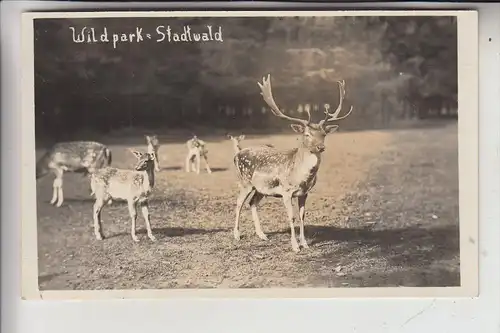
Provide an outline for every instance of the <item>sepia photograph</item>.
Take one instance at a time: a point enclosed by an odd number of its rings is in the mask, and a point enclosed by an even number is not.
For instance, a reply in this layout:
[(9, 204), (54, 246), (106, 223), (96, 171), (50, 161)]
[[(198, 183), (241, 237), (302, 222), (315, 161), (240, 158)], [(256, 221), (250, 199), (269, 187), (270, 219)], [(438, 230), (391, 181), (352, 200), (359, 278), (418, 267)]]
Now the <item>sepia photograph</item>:
[(438, 294), (440, 289), (456, 290), (455, 295), (474, 296), (477, 291), (477, 46), (477, 17), (468, 12), (400, 12), (298, 12), (203, 13), (31, 13), (24, 17), (23, 43), (25, 50), (23, 126), (25, 155), (23, 221), (23, 284), (36, 299), (41, 292), (100, 291), (195, 290), (300, 290), (304, 297), (311, 290), (344, 290), (342, 296), (357, 289), (357, 295), (371, 296), (362, 290), (379, 290), (377, 295), (411, 295)]

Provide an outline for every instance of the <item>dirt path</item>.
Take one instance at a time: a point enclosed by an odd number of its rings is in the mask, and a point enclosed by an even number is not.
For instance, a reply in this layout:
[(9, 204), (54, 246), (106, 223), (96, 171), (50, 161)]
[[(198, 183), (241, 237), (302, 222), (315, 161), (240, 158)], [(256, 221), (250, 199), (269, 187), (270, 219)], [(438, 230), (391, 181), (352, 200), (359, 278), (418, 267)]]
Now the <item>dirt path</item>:
[[(105, 241), (97, 242), (93, 237), (91, 213), (92, 208), (87, 181), (78, 175), (67, 175), (65, 179), (65, 204), (59, 209), (50, 206), (51, 178), (45, 179), (38, 184), (40, 289), (80, 289), (254, 287), (430, 285), (457, 284), (458, 260), (458, 194), (456, 155), (456, 126), (443, 129), (341, 133), (329, 137), (317, 184), (307, 201), (306, 234), (311, 248), (296, 255), (290, 250), (289, 235), (283, 207), (279, 199), (268, 198), (263, 201), (259, 210), (263, 228), (270, 238), (269, 242), (262, 241), (255, 236), (249, 208), (243, 209), (241, 226), (242, 238), (238, 243), (232, 239), (235, 200), (237, 191), (234, 174), (231, 168), (232, 149), (230, 141), (213, 141), (208, 138), (210, 164), (215, 173), (196, 176), (182, 171), (185, 151), (185, 144), (169, 144), (160, 150), (163, 170), (158, 174), (157, 186), (150, 207), (152, 223), (159, 242), (151, 243), (144, 233), (142, 217), (138, 220), (140, 242), (136, 244), (130, 238), (130, 224), (126, 204), (115, 202), (103, 212)], [(282, 147), (293, 145), (293, 136), (249, 137), (242, 146), (269, 142)], [(114, 165), (122, 167), (132, 167), (133, 157), (123, 146), (112, 146)], [(141, 141), (136, 148), (145, 148)]]

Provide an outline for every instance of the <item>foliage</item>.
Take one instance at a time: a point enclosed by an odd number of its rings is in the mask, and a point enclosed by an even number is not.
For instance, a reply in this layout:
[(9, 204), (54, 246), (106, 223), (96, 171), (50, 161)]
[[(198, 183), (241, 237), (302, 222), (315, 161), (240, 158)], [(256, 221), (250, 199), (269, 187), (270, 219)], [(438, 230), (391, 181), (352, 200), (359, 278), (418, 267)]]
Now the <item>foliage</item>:
[[(457, 85), (457, 31), (455, 17), (406, 17), (359, 17), (189, 18), (45, 19), (35, 21), (35, 83), (37, 135), (49, 133), (58, 138), (88, 128), (104, 131), (131, 126), (156, 127), (184, 127), (192, 124), (231, 127), (254, 126), (284, 126), (283, 122), (262, 111), (263, 105), (256, 82), (270, 72), (276, 101), (289, 112), (299, 113), (305, 104), (311, 104), (320, 113), (324, 103), (337, 105), (338, 93), (334, 80), (346, 79), (347, 102), (354, 105), (355, 111), (342, 128), (369, 128), (387, 119), (411, 116), (411, 109), (433, 107), (423, 103), (433, 97), (439, 107), (446, 102), (456, 107)], [(119, 43), (115, 49), (110, 43), (76, 43), (72, 42), (71, 28), (94, 27), (99, 34), (105, 26), (108, 32), (134, 32), (137, 26), (152, 34), (152, 39), (141, 42)], [(172, 30), (182, 31), (183, 26), (190, 26), (194, 32), (211, 25), (215, 29), (222, 25), (223, 42), (174, 43), (156, 42), (156, 27), (160, 25), (171, 26)]]

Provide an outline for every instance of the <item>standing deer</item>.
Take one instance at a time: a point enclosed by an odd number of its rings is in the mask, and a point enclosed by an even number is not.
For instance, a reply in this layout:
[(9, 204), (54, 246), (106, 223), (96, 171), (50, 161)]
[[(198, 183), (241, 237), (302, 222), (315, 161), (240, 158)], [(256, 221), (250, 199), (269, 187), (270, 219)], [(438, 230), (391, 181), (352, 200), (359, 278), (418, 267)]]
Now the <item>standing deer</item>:
[(227, 133), (227, 138), (232, 141), (234, 150), (235, 150), (235, 153), (238, 153), (241, 149), (240, 142), (244, 140), (245, 136), (246, 135), (241, 135), (237, 137), (233, 137), (232, 135), (228, 134)]
[(108, 147), (101, 143), (89, 141), (75, 141), (71, 142), (65, 142), (57, 143), (50, 148), (36, 163), (36, 179), (39, 179), (52, 172), (55, 176), (53, 183), (53, 195), (50, 203), (57, 207), (61, 206), (64, 200), (63, 189), (63, 176), (64, 172), (68, 172), (81, 173), (85, 176), (97, 169), (111, 165), (112, 159), (112, 154)]
[(157, 241), (152, 232), (149, 217), (148, 198), (154, 187), (155, 182), (154, 161), (156, 158), (155, 153), (143, 153), (136, 151), (131, 151), (137, 159), (137, 163), (134, 170), (121, 169), (110, 167), (103, 168), (91, 173), (91, 187), (95, 197), (95, 202), (93, 208), (94, 232), (97, 240), (103, 240), (102, 228), (101, 213), (103, 206), (109, 203), (114, 199), (123, 200), (127, 201), (132, 224), (131, 227), (131, 234), (132, 238), (135, 242), (140, 241), (136, 235), (137, 204), (141, 207), (147, 230), (147, 234), (151, 241)]
[[(232, 135), (228, 134), (227, 133), (227, 138), (232, 141), (233, 145), (233, 149), (234, 149), (236, 154), (237, 153), (241, 150), (241, 147), (240, 142), (244, 140), (245, 136), (246, 135), (241, 135), (237, 137), (233, 137)], [(271, 144), (265, 144), (264, 146), (270, 147), (272, 148), (275, 147)]]
[(158, 172), (160, 171), (159, 158), (160, 160), (158, 151), (160, 146), (159, 141), (156, 135), (152, 135), (150, 136), (146, 135), (145, 138), (146, 138), (147, 146), (147, 152), (150, 153), (154, 153), (155, 157), (154, 161), (155, 171)]
[(193, 171), (200, 175), (200, 169), (201, 157), (203, 157), (205, 164), (206, 171), (210, 174), (212, 172), (208, 163), (208, 150), (206, 147), (206, 143), (195, 135), (190, 139), (186, 143), (188, 149), (188, 153), (186, 159), (186, 172)]
[(257, 212), (257, 206), (265, 196), (281, 197), (287, 212), (291, 233), (291, 244), (294, 252), (299, 252), (300, 248), (295, 235), (292, 199), (296, 197), (298, 201), (300, 225), (300, 245), (304, 248), (309, 248), (304, 233), (305, 204), (309, 192), (314, 186), (317, 180), (317, 174), (321, 160), (321, 154), (325, 149), (324, 141), (327, 134), (338, 130), (338, 125), (326, 125), (331, 121), (337, 121), (348, 117), (352, 111), (353, 107), (342, 117), (338, 116), (341, 110), (345, 93), (345, 81), (339, 81), (340, 99), (339, 104), (334, 113), (329, 113), (329, 108), (325, 108), (326, 117), (318, 123), (312, 123), (310, 111), (306, 111), (308, 120), (290, 117), (284, 114), (275, 103), (271, 89), (270, 74), (266, 80), (265, 76), (262, 83), (258, 83), (264, 100), (275, 116), (292, 122), (291, 126), (293, 130), (301, 135), (299, 146), (293, 149), (283, 150), (267, 147), (252, 147), (243, 149), (235, 155), (234, 162), (237, 172), (240, 191), (237, 199), (234, 232), (235, 240), (240, 240), (239, 223), (241, 208), (248, 197), (256, 233), (263, 240), (269, 240), (262, 230)]

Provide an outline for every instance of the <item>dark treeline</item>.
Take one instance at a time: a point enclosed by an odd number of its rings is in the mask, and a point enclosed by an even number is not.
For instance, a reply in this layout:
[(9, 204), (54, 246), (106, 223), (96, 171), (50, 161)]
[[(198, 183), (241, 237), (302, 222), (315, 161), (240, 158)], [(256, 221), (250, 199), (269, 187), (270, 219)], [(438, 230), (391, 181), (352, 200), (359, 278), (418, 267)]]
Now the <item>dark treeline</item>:
[[(37, 137), (68, 138), (80, 131), (108, 132), (125, 128), (181, 128), (194, 125), (227, 128), (271, 127), (288, 125), (272, 116), (261, 99), (257, 83), (266, 73), (271, 73), (274, 96), (281, 107), (297, 116), (308, 106), (313, 112), (313, 117), (322, 117), (325, 102), (335, 107), (338, 102), (338, 89), (334, 82), (340, 78), (346, 81), (346, 103), (354, 105), (355, 111), (341, 127), (362, 129), (390, 124), (391, 120), (425, 116), (429, 112), (455, 113), (457, 101), (457, 31), (455, 17), (296, 17), (274, 18), (174, 18), (64, 19), (37, 20), (35, 24), (35, 93)], [(221, 25), (223, 41), (179, 42), (158, 42), (157, 27), (162, 25), (180, 33), (185, 25), (195, 32), (206, 31), (209, 24), (215, 32)], [(106, 27), (110, 43), (74, 43), (71, 26), (78, 32), (84, 27), (95, 28), (97, 38)], [(134, 33), (137, 27), (142, 28), (143, 42), (120, 42), (113, 48), (112, 33)]]

